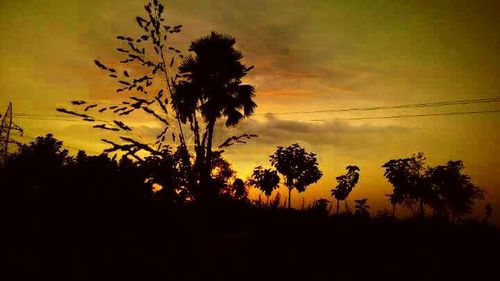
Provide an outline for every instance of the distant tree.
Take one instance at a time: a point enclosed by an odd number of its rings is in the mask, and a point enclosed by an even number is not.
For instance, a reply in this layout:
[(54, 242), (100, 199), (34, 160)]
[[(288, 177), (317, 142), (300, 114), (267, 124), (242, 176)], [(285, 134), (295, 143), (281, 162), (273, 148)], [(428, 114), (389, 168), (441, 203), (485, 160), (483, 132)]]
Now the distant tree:
[(435, 210), (441, 213), (449, 214), (450, 220), (452, 222), (466, 214), (471, 213), (474, 200), (483, 199), (485, 195), (485, 191), (471, 182), (470, 176), (460, 173), (464, 167), (462, 161), (448, 161), (446, 165), (440, 165), (428, 169), (427, 174), (428, 181), (433, 192), (433, 197), (431, 203)]
[(230, 163), (222, 157), (222, 153), (219, 151), (215, 151), (211, 161), (210, 171), (211, 171), (209, 184), (211, 188), (204, 188), (204, 186), (200, 186), (197, 192), (203, 194), (197, 196), (201, 196), (205, 199), (215, 199), (219, 195), (223, 194), (227, 194), (231, 195), (232, 191), (232, 185), (229, 180), (235, 176), (235, 172), (232, 168)]
[(274, 190), (278, 188), (280, 180), (277, 171), (269, 169), (264, 169), (261, 165), (255, 168), (251, 177), (249, 180), (249, 184), (259, 189), (264, 193), (267, 198), (267, 201), (269, 201), (269, 198)]
[(156, 188), (161, 187), (157, 192), (156, 197), (164, 201), (171, 203), (182, 203), (188, 200), (192, 200), (194, 195), (189, 187), (189, 176), (186, 172), (187, 170), (184, 161), (185, 157), (183, 156), (184, 150), (179, 146), (174, 153), (170, 147), (171, 146), (163, 146), (162, 150), (160, 155), (153, 155), (146, 157), (144, 161), (140, 163), (139, 167), (146, 173), (145, 180), (151, 191), (155, 185)]
[(361, 199), (359, 200), (354, 200), (355, 204), (355, 215), (366, 217), (370, 216), (370, 212), (369, 211), (370, 207), (367, 204), (367, 199)]
[(387, 162), (382, 166), (385, 170), (384, 175), (389, 182), (393, 185), (393, 192), (388, 195), (390, 201), (393, 206), (393, 213), (395, 216), (395, 206), (398, 204), (409, 207), (413, 211), (415, 204), (418, 204), (419, 208), (418, 214), (422, 217), (424, 217), (425, 213), (424, 205), (429, 202), (432, 195), (428, 184), (425, 179), (424, 172), (425, 172), (424, 165), (425, 157), (423, 153), (419, 153), (409, 158), (398, 159), (394, 159)]
[(232, 188), (232, 197), (235, 199), (240, 200), (244, 200), (246, 199), (248, 195), (248, 191), (246, 187), (245, 183), (241, 178), (237, 178), (233, 181)]
[(330, 202), (330, 201), (324, 198), (320, 198), (320, 199), (314, 201), (312, 209), (317, 213), (321, 215), (328, 215), (328, 209), (327, 209)]
[(483, 221), (486, 223), (487, 223), (493, 212), (493, 208), (491, 204), (492, 203), (488, 203), (487, 205), (486, 203), (484, 217)]
[(348, 196), (358, 182), (359, 180), (359, 173), (360, 169), (356, 166), (350, 166), (352, 165), (346, 167), (347, 173), (343, 175), (336, 177), (337, 182), (337, 186), (331, 190), (331, 194), (337, 201), (337, 215), (339, 212), (339, 201), (343, 201), (347, 199)]
[(315, 153), (308, 153), (301, 147), (297, 144), (293, 144), (285, 148), (280, 146), (279, 146), (274, 154), (270, 156), (271, 158), (271, 163), (284, 178), (285, 184), (289, 191), (288, 202), (288, 208), (291, 209), (291, 191), (296, 188), (299, 193), (304, 191), (309, 185), (318, 181), (322, 177), (322, 173), (319, 169)]
[(63, 142), (58, 140), (50, 133), (45, 136), (39, 137), (27, 144), (22, 144), (17, 152), (9, 156), (2, 171), (2, 192), (8, 192), (15, 197), (19, 196), (27, 199), (39, 196), (43, 196), (47, 199), (51, 198), (55, 201), (61, 195), (61, 191), (69, 181), (66, 165), (72, 161), (68, 154), (67, 150), (63, 148)]

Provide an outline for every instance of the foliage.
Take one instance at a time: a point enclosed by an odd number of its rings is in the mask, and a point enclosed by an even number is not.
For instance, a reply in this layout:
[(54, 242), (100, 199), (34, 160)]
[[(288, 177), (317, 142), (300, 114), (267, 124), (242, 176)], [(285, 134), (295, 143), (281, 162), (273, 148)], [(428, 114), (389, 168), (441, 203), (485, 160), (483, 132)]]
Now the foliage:
[[(230, 36), (213, 32), (209, 35), (193, 41), (189, 49), (192, 54), (184, 55), (181, 51), (170, 44), (170, 38), (180, 32), (183, 25), (168, 26), (164, 24), (164, 6), (155, 0), (145, 5), (146, 17), (136, 16), (136, 22), (141, 33), (138, 37), (116, 36), (123, 45), (115, 50), (124, 57), (119, 63), (129, 67), (125, 69), (118, 69), (98, 60), (94, 61), (97, 67), (106, 73), (118, 83), (117, 93), (130, 95), (119, 104), (110, 106), (105, 106), (80, 100), (72, 100), (72, 106), (79, 108), (81, 112), (72, 109), (58, 108), (60, 112), (79, 117), (88, 122), (105, 122), (93, 126), (94, 128), (118, 132), (126, 134), (119, 137), (122, 143), (106, 139), (101, 140), (111, 145), (105, 152), (123, 151), (129, 156), (140, 162), (144, 161), (139, 152), (145, 152), (153, 157), (164, 157), (164, 151), (170, 149), (167, 143), (171, 137), (171, 142), (183, 152), (178, 155), (183, 157), (181, 166), (187, 185), (195, 196), (217, 193), (219, 179), (211, 179), (212, 153), (212, 146), (215, 122), (222, 117), (226, 117), (226, 125), (234, 126), (243, 118), (251, 115), (256, 107), (254, 100), (254, 86), (242, 84), (241, 79), (254, 67), (247, 67), (241, 63), (242, 53), (234, 49), (236, 40)], [(110, 112), (120, 118), (138, 111), (149, 115), (163, 126), (153, 145), (131, 136), (133, 128), (119, 120), (107, 121), (91, 116), (91, 112), (98, 114)], [(230, 137), (218, 149), (238, 143), (245, 143), (244, 139), (255, 138), (254, 133)], [(194, 154), (189, 151), (191, 147), (186, 141), (184, 126), (187, 122), (194, 139)], [(201, 187), (213, 190), (200, 193)], [(191, 157), (192, 153), (195, 157), (193, 164)]]
[(299, 193), (304, 191), (309, 185), (318, 181), (322, 177), (322, 173), (319, 169), (316, 154), (312, 153), (308, 153), (301, 147), (297, 144), (293, 144), (285, 148), (281, 146), (279, 146), (274, 154), (270, 156), (272, 165), (276, 168), (279, 173), (283, 175), (285, 185), (289, 190), (288, 206), (291, 207), (291, 191), (296, 188)]
[(390, 201), (393, 205), (398, 204), (406, 206), (413, 210), (414, 206), (418, 202), (420, 206), (420, 215), (423, 216), (424, 208), (424, 204), (429, 203), (430, 197), (432, 196), (424, 177), (424, 165), (425, 157), (423, 153), (419, 153), (408, 158), (394, 159), (387, 162), (382, 166), (385, 170), (384, 175), (393, 186), (393, 192), (389, 196)]
[(320, 199), (314, 201), (312, 208), (312, 211), (320, 215), (324, 215), (324, 216), (328, 215), (329, 210), (327, 209), (330, 202), (330, 201), (324, 198), (320, 198)]
[(464, 167), (462, 161), (448, 161), (446, 165), (439, 165), (435, 167), (429, 168), (426, 174), (431, 189), (433, 193), (431, 204), (434, 209), (440, 214), (449, 213), (453, 222), (455, 218), (460, 217), (471, 212), (474, 200), (479, 199), (483, 199), (485, 194), (484, 190), (471, 182), (470, 176), (460, 173)]
[(268, 198), (272, 193), (273, 191), (279, 187), (279, 182), (280, 180), (277, 171), (269, 169), (264, 169), (261, 165), (255, 168), (251, 177), (249, 180), (249, 184), (261, 190)]
[[(235, 39), (230, 36), (213, 32), (209, 35), (192, 42), (189, 49), (193, 54), (186, 57), (178, 68), (182, 79), (174, 85), (172, 96), (173, 107), (183, 123), (189, 123), (193, 133), (196, 156), (195, 166), (200, 172), (201, 185), (208, 183), (207, 166), (211, 161), (214, 131), (216, 121), (222, 117), (226, 117), (226, 126), (235, 126), (243, 118), (252, 115), (256, 106), (253, 100), (254, 94), (254, 86), (242, 84), (241, 80), (252, 68), (241, 64), (242, 53), (234, 49)], [(240, 137), (252, 138), (256, 135), (246, 135), (238, 137), (233, 137), (224, 142), (221, 147), (231, 145), (230, 139), (241, 143)], [(202, 121), (206, 124), (204, 129), (200, 127)]]
[(355, 204), (355, 215), (366, 217), (370, 216), (370, 212), (369, 211), (370, 207), (367, 204), (367, 199), (365, 198), (366, 199), (354, 200)]
[(346, 200), (346, 199), (355, 186), (359, 180), (359, 173), (360, 169), (356, 166), (350, 165), (346, 167), (347, 173), (343, 175), (336, 177), (337, 182), (337, 186), (331, 190), (331, 194), (337, 201), (337, 213), (339, 212), (338, 208), (338, 202)]
[[(136, 16), (136, 23), (141, 33), (136, 38), (120, 35), (115, 38), (122, 44), (116, 50), (122, 58), (119, 63), (125, 67), (121, 69), (98, 60), (94, 61), (97, 67), (117, 82), (116, 93), (129, 95), (121, 103), (112, 105), (103, 105), (81, 100), (75, 100), (71, 102), (73, 107), (80, 108), (84, 113), (77, 112), (63, 108), (57, 108), (60, 112), (80, 117), (92, 123), (103, 122), (93, 126), (94, 128), (125, 133), (120, 138), (125, 144), (118, 144), (109, 140), (103, 140), (113, 146), (105, 151), (110, 152), (121, 150), (138, 160), (142, 159), (136, 154), (142, 150), (154, 155), (160, 155), (170, 135), (173, 143), (180, 142), (180, 146), (186, 147), (183, 131), (178, 121), (176, 129), (172, 119), (178, 119), (172, 109), (169, 95), (179, 76), (174, 74), (177, 62), (184, 58), (182, 52), (170, 44), (170, 38), (181, 31), (182, 25), (169, 26), (164, 24), (164, 6), (156, 0), (145, 4), (146, 17)], [(118, 119), (136, 112), (142, 112), (152, 117), (164, 127), (157, 136), (154, 146), (137, 140), (129, 136), (133, 129), (120, 120), (107, 121), (93, 116), (91, 112), (99, 115), (109, 112), (117, 117)]]
[(238, 200), (242, 200), (246, 199), (248, 195), (248, 191), (246, 187), (245, 183), (241, 178), (237, 178), (233, 181), (232, 188), (232, 197)]

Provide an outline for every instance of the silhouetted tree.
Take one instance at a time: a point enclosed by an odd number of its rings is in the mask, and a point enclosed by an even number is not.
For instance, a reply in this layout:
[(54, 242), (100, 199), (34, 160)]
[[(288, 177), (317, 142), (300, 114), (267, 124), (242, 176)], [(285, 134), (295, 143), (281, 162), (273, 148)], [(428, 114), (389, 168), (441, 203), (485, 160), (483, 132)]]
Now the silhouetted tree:
[[(183, 79), (176, 83), (172, 95), (173, 106), (184, 124), (188, 122), (193, 132), (196, 156), (195, 166), (201, 173), (200, 178), (202, 186), (209, 184), (209, 166), (212, 156), (213, 138), (216, 121), (221, 118), (226, 118), (225, 126), (235, 126), (243, 118), (252, 115), (256, 106), (253, 100), (254, 94), (254, 86), (242, 84), (241, 80), (252, 68), (241, 64), (242, 53), (234, 49), (235, 39), (230, 36), (213, 32), (209, 35), (192, 42), (189, 49), (195, 55), (189, 55), (184, 59), (179, 67), (179, 72)], [(204, 130), (200, 128), (200, 121), (206, 124)], [(200, 114), (202, 120), (198, 120)]]
[(251, 177), (249, 180), (249, 184), (259, 189), (264, 193), (267, 198), (267, 201), (269, 201), (269, 196), (271, 196), (272, 192), (279, 187), (279, 182), (280, 180), (277, 171), (269, 169), (264, 169), (261, 165), (255, 168)]
[(493, 212), (493, 208), (491, 204), (492, 203), (488, 203), (487, 205), (486, 203), (484, 217), (483, 221), (486, 223), (487, 223)]
[(248, 195), (248, 191), (246, 187), (245, 183), (242, 179), (238, 178), (237, 178), (233, 181), (232, 188), (232, 197), (238, 200), (242, 200), (246, 199)]
[[(189, 50), (194, 53), (185, 57), (181, 50), (174, 47), (169, 43), (172, 36), (180, 32), (183, 25), (170, 26), (165, 24), (164, 6), (155, 0), (145, 4), (146, 17), (137, 16), (136, 21), (141, 33), (138, 37), (116, 36), (124, 45), (116, 49), (124, 58), (119, 63), (132, 66), (128, 69), (116, 69), (96, 59), (95, 64), (119, 85), (116, 91), (120, 93), (127, 92), (128, 98), (118, 104), (110, 105), (101, 105), (80, 100), (71, 101), (72, 105), (80, 108), (80, 113), (72, 109), (58, 108), (59, 112), (80, 117), (87, 122), (103, 122), (92, 127), (99, 129), (120, 132), (127, 135), (120, 136), (121, 143), (105, 139), (102, 140), (111, 145), (105, 152), (123, 151), (138, 161), (143, 161), (144, 152), (155, 157), (162, 157), (164, 148), (170, 136), (173, 143), (179, 143), (185, 175), (190, 189), (199, 189), (192, 193), (201, 197), (200, 186), (209, 189), (214, 181), (210, 178), (213, 149), (212, 144), (216, 121), (222, 117), (227, 117), (226, 126), (234, 126), (243, 118), (252, 114), (257, 104), (253, 103), (254, 86), (242, 84), (241, 80), (252, 68), (241, 64), (242, 53), (234, 49), (235, 38), (213, 32), (209, 35), (193, 41)], [(138, 111), (151, 116), (163, 126), (153, 146), (128, 135), (134, 130), (120, 120), (107, 121), (94, 117), (92, 113), (99, 114), (110, 112), (119, 119), (123, 116), (132, 114)], [(186, 143), (183, 125), (187, 123), (194, 137), (194, 150), (195, 160), (192, 164), (190, 148)], [(257, 136), (250, 133), (239, 136), (234, 136), (225, 141), (219, 148), (232, 145)]]
[(441, 213), (449, 214), (451, 223), (455, 221), (455, 219), (471, 212), (474, 200), (483, 199), (485, 194), (484, 190), (471, 182), (470, 176), (461, 173), (461, 171), (464, 167), (462, 161), (448, 161), (446, 165), (440, 165), (428, 169), (427, 174), (428, 181), (433, 192), (433, 197), (431, 203), (433, 207), (437, 212)]
[(337, 182), (337, 186), (333, 189), (331, 191), (332, 196), (337, 200), (337, 215), (339, 212), (339, 201), (345, 201), (359, 180), (359, 168), (356, 166), (346, 166), (347, 174), (336, 177)]
[(337, 201), (337, 215), (339, 212), (339, 201), (343, 201), (347, 199), (348, 196), (359, 180), (359, 173), (360, 169), (356, 166), (350, 165), (346, 167), (347, 173), (343, 175), (336, 177), (337, 182), (337, 186), (331, 190), (331, 194)]
[(210, 180), (209, 184), (211, 188), (197, 189), (196, 190), (198, 198), (204, 198), (205, 202), (210, 202), (216, 199), (219, 195), (223, 195), (227, 197), (235, 198), (235, 191), (231, 182), (229, 181), (235, 177), (236, 173), (232, 168), (230, 163), (222, 157), (222, 151), (214, 151), (211, 161), (211, 165), (210, 169), (211, 173), (209, 178)]
[(189, 189), (189, 176), (186, 172), (185, 161), (186, 157), (183, 156), (184, 151), (182, 147), (178, 147), (174, 153), (169, 146), (164, 146), (160, 155), (154, 155), (146, 157), (144, 161), (140, 163), (140, 168), (145, 171), (146, 175), (145, 180), (151, 190), (153, 186), (162, 187), (157, 193), (157, 197), (170, 203), (181, 203), (187, 200), (192, 200), (193, 198), (192, 190)]
[(354, 200), (355, 204), (355, 215), (367, 217), (370, 215), (369, 209), (371, 208), (367, 205), (367, 199), (361, 199), (359, 200)]
[(419, 153), (409, 158), (398, 159), (394, 159), (387, 162), (382, 166), (385, 170), (384, 175), (393, 186), (393, 190), (392, 194), (388, 195), (390, 201), (393, 206), (393, 213), (395, 213), (395, 204), (401, 204), (407, 206), (412, 210), (416, 202), (419, 206), (419, 215), (424, 218), (424, 204), (428, 203), (432, 195), (424, 176), (424, 166), (425, 157), (423, 153)]
[(52, 134), (48, 134), (43, 137), (39, 137), (27, 144), (22, 144), (17, 152), (9, 156), (2, 171), (2, 191), (7, 194), (6, 198), (14, 198), (28, 200), (32, 199), (43, 200), (51, 199), (57, 202), (63, 193), (62, 190), (68, 182), (66, 165), (72, 161), (68, 154), (67, 150), (63, 148), (62, 141), (56, 140)]
[(274, 154), (270, 156), (271, 158), (271, 163), (284, 178), (285, 184), (289, 191), (288, 202), (288, 208), (291, 209), (291, 191), (296, 188), (299, 193), (304, 191), (309, 185), (318, 181), (322, 177), (322, 173), (319, 169), (315, 153), (308, 153), (301, 147), (297, 144), (293, 144), (285, 148), (280, 146), (279, 146)]
[(312, 208), (313, 211), (320, 215), (328, 215), (328, 209), (327, 209), (330, 202), (330, 201), (324, 198), (320, 198), (320, 199), (314, 201)]

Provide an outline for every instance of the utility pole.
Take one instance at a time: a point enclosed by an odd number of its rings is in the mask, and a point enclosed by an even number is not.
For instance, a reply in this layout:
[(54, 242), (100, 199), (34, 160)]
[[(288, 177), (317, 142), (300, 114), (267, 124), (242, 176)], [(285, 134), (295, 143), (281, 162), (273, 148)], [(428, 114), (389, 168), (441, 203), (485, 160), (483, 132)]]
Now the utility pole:
[(18, 131), (22, 137), (23, 129), (12, 121), (12, 103), (9, 103), (6, 113), (2, 116), (0, 130), (0, 167), (2, 167), (6, 162), (7, 157), (8, 153), (8, 145), (11, 143), (20, 144), (16, 141), (10, 139), (11, 135), (11, 131)]

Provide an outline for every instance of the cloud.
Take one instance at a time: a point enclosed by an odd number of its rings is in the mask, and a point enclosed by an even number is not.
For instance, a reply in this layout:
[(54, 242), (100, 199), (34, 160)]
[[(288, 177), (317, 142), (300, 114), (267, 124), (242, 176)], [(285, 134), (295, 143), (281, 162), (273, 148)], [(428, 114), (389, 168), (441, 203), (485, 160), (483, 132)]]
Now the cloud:
[(382, 138), (386, 135), (393, 134), (400, 134), (410, 132), (409, 128), (398, 126), (377, 126), (365, 124), (359, 125), (354, 125), (346, 120), (338, 119), (328, 121), (312, 122), (282, 119), (268, 112), (264, 117), (264, 121), (259, 121), (254, 118), (242, 121), (238, 127), (233, 129), (224, 128), (222, 123), (219, 124), (218, 133), (215, 144), (223, 141), (228, 137), (245, 133), (256, 134), (260, 137), (252, 141), (252, 143), (263, 145), (287, 145), (294, 142), (304, 142), (315, 146), (330, 145), (349, 147), (355, 147), (361, 145), (377, 138)]

